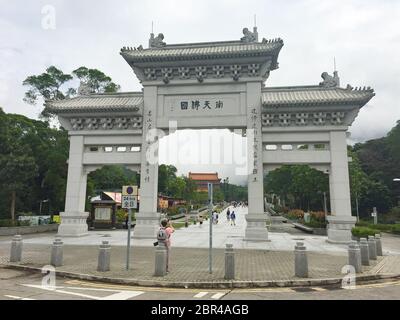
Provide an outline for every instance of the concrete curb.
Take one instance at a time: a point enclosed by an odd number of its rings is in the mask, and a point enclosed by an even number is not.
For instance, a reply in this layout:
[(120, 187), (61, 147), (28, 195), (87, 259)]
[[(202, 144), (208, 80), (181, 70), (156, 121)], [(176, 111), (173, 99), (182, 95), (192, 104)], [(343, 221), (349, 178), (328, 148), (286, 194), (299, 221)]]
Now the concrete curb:
[[(112, 278), (94, 275), (76, 273), (64, 271), (56, 271), (57, 276), (75, 279), (125, 285), (149, 287), (191, 288), (206, 289), (222, 289), (245, 288), (272, 288), (295, 287), (324, 286), (342, 284), (342, 278), (311, 279), (277, 280), (255, 281), (242, 281), (238, 280), (226, 281), (204, 281), (182, 282), (168, 281), (148, 280), (129, 278)], [(357, 275), (356, 278), (357, 283), (361, 282), (400, 278), (400, 274), (372, 274), (370, 275)], [(5, 267), (7, 268), (41, 273), (42, 269), (40, 268), (15, 264), (6, 264)]]

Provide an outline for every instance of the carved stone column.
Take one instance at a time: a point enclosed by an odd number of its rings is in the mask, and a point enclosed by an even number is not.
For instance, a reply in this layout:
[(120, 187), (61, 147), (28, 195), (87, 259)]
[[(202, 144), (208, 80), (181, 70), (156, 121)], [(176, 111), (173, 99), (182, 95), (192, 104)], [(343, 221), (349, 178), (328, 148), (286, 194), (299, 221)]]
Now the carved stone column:
[(58, 234), (61, 236), (83, 236), (88, 234), (88, 226), (87, 224), (88, 212), (85, 212), (86, 190), (87, 174), (83, 166), (82, 162), (84, 147), (83, 141), (85, 137), (72, 135), (70, 138), (70, 148), (68, 164), (68, 172), (66, 196), (65, 211), (60, 214), (61, 218), (61, 223), (58, 229)]
[(351, 230), (355, 225), (356, 217), (352, 216), (351, 209), (349, 180), (348, 161), (347, 148), (346, 133), (343, 131), (335, 131), (330, 133), (330, 145), (331, 163), (329, 180), (331, 211), (332, 215), (327, 217), (328, 223), (328, 242), (335, 243), (351, 243)]
[(143, 133), (141, 158), (140, 185), (140, 204), (139, 211), (136, 215), (136, 225), (133, 234), (133, 238), (148, 239), (155, 239), (157, 230), (158, 230), (160, 221), (160, 215), (157, 211), (158, 171), (158, 157), (157, 150), (158, 138), (155, 131), (156, 127), (157, 92), (157, 87), (153, 86), (150, 87), (146, 86), (144, 91)]
[(247, 83), (247, 126), (248, 164), (249, 168), (248, 183), (248, 214), (246, 218), (247, 224), (245, 234), (245, 240), (252, 241), (268, 241), (268, 232), (266, 225), (267, 216), (264, 212), (264, 206), (263, 175), (262, 142), (261, 119), (261, 83), (255, 82), (251, 83)]

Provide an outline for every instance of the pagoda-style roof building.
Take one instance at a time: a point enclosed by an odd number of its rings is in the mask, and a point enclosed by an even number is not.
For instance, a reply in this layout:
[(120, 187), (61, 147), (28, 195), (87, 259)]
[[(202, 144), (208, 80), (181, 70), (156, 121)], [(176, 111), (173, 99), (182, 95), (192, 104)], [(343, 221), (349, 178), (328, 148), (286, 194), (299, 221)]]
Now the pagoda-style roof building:
[(208, 190), (208, 183), (212, 183), (214, 188), (219, 188), (220, 186), (220, 179), (217, 172), (213, 173), (195, 173), (189, 172), (188, 177), (190, 179), (194, 181), (197, 185), (198, 186), (197, 191), (203, 192), (207, 192)]

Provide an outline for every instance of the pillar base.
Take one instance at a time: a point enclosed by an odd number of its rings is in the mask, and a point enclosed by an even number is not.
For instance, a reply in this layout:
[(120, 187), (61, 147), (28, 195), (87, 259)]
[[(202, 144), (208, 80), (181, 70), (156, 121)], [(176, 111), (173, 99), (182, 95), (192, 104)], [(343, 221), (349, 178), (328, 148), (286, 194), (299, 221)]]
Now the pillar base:
[(87, 219), (90, 213), (86, 212), (64, 212), (60, 213), (61, 223), (58, 229), (58, 235), (64, 237), (79, 237), (88, 235), (88, 228)]
[(350, 216), (327, 216), (328, 225), (327, 228), (328, 239), (327, 240), (328, 243), (343, 244), (348, 244), (352, 242), (352, 235), (351, 230), (355, 225), (356, 221), (356, 217)]
[(245, 236), (244, 241), (263, 241), (268, 242), (268, 230), (266, 226), (267, 216), (266, 214), (247, 214), (246, 217), (247, 224), (245, 232)]
[(160, 227), (160, 213), (148, 213), (140, 212), (135, 214), (136, 219), (136, 223), (135, 227), (133, 231), (133, 239), (156, 239), (157, 232)]

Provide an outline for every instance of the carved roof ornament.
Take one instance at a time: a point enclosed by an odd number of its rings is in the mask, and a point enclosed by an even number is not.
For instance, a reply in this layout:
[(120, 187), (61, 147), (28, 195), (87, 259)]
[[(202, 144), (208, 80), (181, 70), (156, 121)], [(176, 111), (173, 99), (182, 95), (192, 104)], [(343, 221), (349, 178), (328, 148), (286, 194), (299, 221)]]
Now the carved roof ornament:
[(247, 43), (253, 42), (257, 42), (258, 40), (258, 34), (257, 29), (255, 26), (253, 32), (251, 32), (248, 28), (244, 28), (243, 31), (244, 37), (241, 38), (241, 41)]
[(92, 90), (88, 84), (82, 81), (81, 80), (78, 90), (78, 95), (82, 96), (89, 95), (92, 93), (93, 93)]
[(151, 33), (149, 41), (149, 47), (152, 48), (161, 48), (166, 46), (166, 44), (167, 43), (163, 42), (164, 36), (162, 33), (159, 33), (157, 37), (154, 37), (154, 33)]
[(334, 76), (329, 75), (327, 72), (323, 72), (321, 75), (321, 76), (324, 81), (320, 82), (319, 85), (325, 87), (339, 87), (340, 83), (340, 79), (339, 79), (337, 71), (334, 71)]

